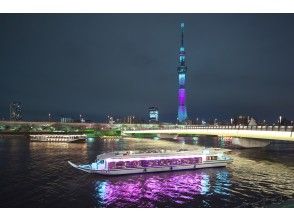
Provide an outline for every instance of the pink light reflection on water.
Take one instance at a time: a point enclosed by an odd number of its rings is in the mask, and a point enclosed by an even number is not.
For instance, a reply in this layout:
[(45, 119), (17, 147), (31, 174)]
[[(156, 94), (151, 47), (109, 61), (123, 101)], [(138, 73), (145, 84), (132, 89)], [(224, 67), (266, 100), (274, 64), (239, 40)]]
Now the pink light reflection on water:
[(158, 201), (169, 201), (178, 204), (182, 204), (193, 199), (196, 195), (200, 195), (206, 193), (209, 187), (209, 176), (203, 173), (197, 172), (180, 171), (178, 172), (166, 173), (146, 174), (127, 176), (110, 178), (106, 181), (97, 181), (96, 186), (96, 197), (102, 206), (119, 207), (155, 207)]

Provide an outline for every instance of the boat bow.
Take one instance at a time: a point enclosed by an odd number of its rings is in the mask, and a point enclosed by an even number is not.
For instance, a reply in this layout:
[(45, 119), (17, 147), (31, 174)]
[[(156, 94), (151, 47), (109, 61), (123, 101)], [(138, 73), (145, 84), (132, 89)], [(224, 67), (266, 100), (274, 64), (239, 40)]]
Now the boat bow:
[(89, 165), (77, 165), (73, 163), (70, 161), (67, 162), (73, 167), (77, 169), (81, 170), (85, 172), (91, 173), (92, 171), (91, 166)]

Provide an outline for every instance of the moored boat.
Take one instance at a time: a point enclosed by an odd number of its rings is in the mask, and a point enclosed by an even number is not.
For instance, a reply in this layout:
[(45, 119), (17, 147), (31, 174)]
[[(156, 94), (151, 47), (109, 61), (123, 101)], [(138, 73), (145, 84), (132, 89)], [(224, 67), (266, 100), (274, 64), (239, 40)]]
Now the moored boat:
[(35, 135), (30, 135), (30, 141), (33, 142), (56, 142), (73, 143), (82, 143), (86, 142), (86, 140), (87, 136), (83, 134), (37, 134)]
[(96, 161), (90, 164), (81, 165), (77, 165), (69, 161), (67, 162), (75, 168), (88, 173), (96, 173), (106, 175), (119, 175), (152, 172), (156, 172), (180, 170), (194, 169), (214, 167), (224, 167), (233, 160), (219, 149), (206, 149), (202, 151), (165, 151), (145, 153), (133, 151), (121, 152), (117, 152), (98, 155)]

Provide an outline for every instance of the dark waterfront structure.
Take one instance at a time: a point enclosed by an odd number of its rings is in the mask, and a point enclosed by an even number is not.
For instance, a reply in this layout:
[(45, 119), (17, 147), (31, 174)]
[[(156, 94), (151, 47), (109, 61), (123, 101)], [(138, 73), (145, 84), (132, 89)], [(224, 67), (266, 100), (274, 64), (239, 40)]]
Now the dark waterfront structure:
[(149, 122), (158, 122), (159, 118), (159, 112), (157, 107), (150, 107), (148, 108), (149, 116)]
[(187, 115), (186, 102), (186, 94), (185, 83), (186, 77), (187, 67), (185, 63), (185, 57), (184, 38), (184, 23), (181, 23), (181, 43), (179, 55), (179, 65), (177, 69), (178, 75), (179, 84), (178, 97), (179, 106), (178, 107), (178, 118), (177, 118), (179, 123), (185, 123), (187, 119)]
[(16, 121), (21, 120), (23, 116), (22, 115), (22, 106), (21, 102), (14, 102), (10, 103), (10, 108), (9, 106), (10, 112), (10, 120)]
[(71, 118), (67, 117), (61, 117), (60, 122), (65, 123), (71, 123), (75, 121)]

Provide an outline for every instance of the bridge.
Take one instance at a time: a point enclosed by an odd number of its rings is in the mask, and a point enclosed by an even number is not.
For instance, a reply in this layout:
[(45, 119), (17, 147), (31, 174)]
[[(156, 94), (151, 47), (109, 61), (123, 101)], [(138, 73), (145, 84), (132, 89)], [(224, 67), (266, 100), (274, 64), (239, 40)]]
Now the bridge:
[(146, 128), (142, 127), (140, 128), (126, 129), (122, 131), (122, 135), (143, 134), (168, 134), (173, 135), (171, 134), (182, 135), (196, 135), (194, 136), (202, 135), (237, 138), (243, 138), (265, 140), (294, 141), (294, 131), (293, 126), (232, 126), (196, 126), (190, 125), (192, 126), (180, 125), (171, 125), (167, 126), (163, 126), (158, 128)]

